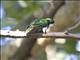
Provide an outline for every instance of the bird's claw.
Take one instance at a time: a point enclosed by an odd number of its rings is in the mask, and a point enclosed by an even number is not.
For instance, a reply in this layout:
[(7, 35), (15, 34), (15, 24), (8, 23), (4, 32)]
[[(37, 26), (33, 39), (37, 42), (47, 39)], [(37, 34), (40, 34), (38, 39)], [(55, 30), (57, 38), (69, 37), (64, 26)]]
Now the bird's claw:
[(67, 30), (63, 32), (65, 33), (64, 34), (68, 35), (69, 33), (69, 31)]

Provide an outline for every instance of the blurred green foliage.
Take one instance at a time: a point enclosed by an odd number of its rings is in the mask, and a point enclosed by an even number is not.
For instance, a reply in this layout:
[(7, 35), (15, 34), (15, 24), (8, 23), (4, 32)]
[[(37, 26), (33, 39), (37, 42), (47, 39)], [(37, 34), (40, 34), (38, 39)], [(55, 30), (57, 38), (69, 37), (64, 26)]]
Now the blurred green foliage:
[(20, 2), (26, 5), (26, 7), (22, 7), (19, 1), (2, 1), (3, 5), (4, 4), (7, 15), (7, 17), (17, 18), (15, 19), (20, 21), (21, 20), (28, 15), (32, 13), (38, 9), (39, 9), (42, 4), (43, 3), (39, 4), (39, 2), (29, 1)]
[[(2, 26), (6, 26), (11, 24), (15, 24), (15, 22), (17, 23), (20, 23), (23, 20), (27, 19), (33, 12), (39, 10), (41, 6), (42, 6), (47, 3), (46, 2), (42, 2), (40, 3), (39, 1), (30, 0), (30, 1), (23, 1), (23, 2), (20, 2), (20, 0), (17, 0), (17, 1), (2, 1), (1, 3), (2, 3), (3, 6), (3, 5), (6, 13), (6, 17), (0, 21), (2, 21)], [(7, 18), (12, 18), (15, 19), (15, 22), (12, 23), (9, 23), (9, 21), (7, 20)], [(24, 4), (26, 4), (24, 5)], [(6, 21), (4, 22), (4, 21)], [(4, 23), (4, 24), (3, 24)]]

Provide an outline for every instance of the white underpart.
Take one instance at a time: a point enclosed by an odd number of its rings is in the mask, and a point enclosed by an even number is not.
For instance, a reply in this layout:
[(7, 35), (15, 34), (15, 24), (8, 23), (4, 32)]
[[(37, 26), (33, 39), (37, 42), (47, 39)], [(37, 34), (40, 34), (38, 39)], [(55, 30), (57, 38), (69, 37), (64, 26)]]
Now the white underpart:
[(43, 29), (42, 27), (42, 30), (44, 33), (47, 32), (48, 27), (44, 27)]
[(49, 28), (53, 27), (55, 25), (51, 24), (50, 24), (48, 29), (48, 27), (44, 27), (42, 30), (44, 33), (49, 31)]

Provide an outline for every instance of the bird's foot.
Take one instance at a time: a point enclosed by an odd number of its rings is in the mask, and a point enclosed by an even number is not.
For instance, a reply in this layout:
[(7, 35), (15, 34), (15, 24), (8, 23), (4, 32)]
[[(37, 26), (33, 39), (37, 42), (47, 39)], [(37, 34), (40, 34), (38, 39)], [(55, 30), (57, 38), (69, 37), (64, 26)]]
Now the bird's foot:
[(65, 32), (64, 30), (64, 34), (69, 35), (69, 31), (67, 29)]

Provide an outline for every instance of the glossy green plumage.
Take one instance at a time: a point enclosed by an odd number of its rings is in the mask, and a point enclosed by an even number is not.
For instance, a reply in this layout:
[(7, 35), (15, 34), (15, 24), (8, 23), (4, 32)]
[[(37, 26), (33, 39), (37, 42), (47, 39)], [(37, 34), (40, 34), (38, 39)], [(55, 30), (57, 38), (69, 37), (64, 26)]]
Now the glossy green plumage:
[(34, 27), (40, 27), (40, 30), (45, 27), (49, 27), (49, 24), (51, 24), (55, 22), (50, 20), (52, 19), (48, 18), (44, 18), (42, 19), (37, 19), (32, 22), (28, 28), (27, 31), (31, 31)]
[(35, 26), (43, 26), (48, 24), (48, 21), (45, 19), (36, 19), (33, 23), (32, 21), (31, 27), (32, 25)]

